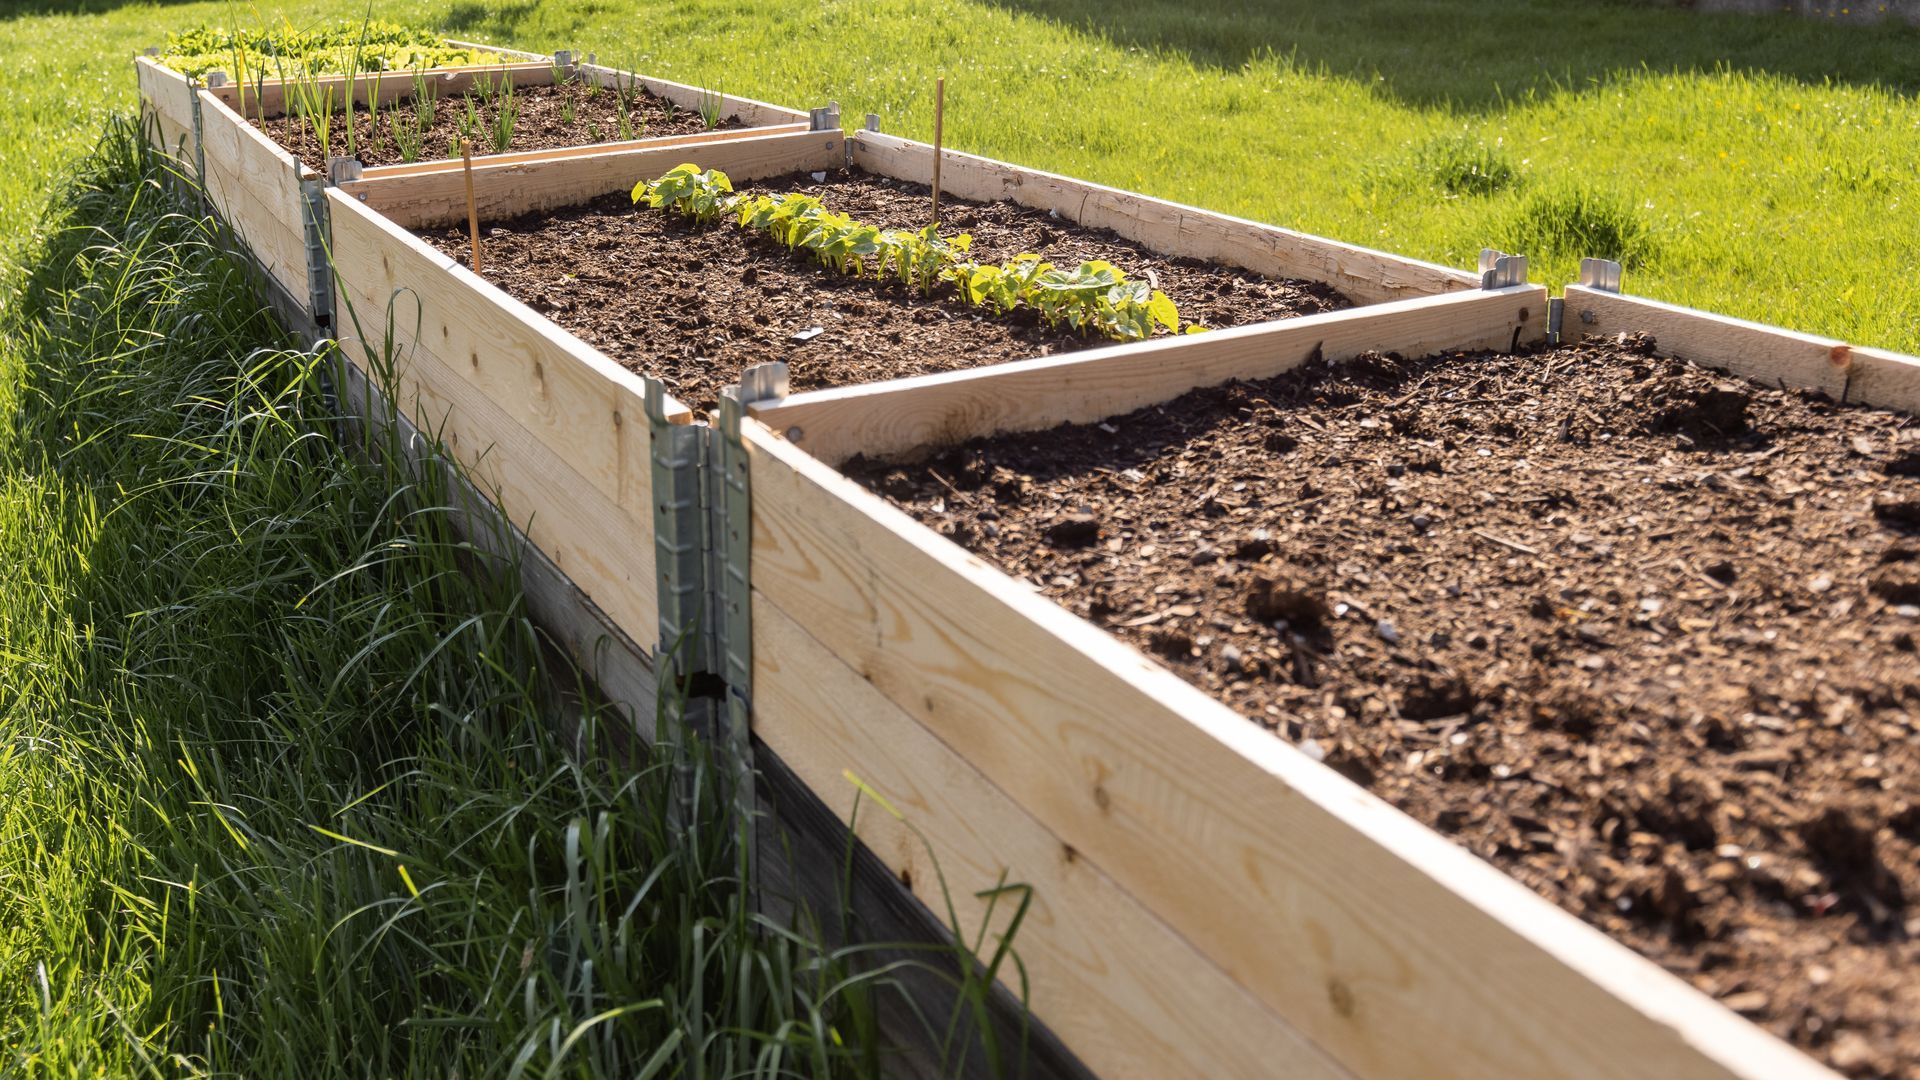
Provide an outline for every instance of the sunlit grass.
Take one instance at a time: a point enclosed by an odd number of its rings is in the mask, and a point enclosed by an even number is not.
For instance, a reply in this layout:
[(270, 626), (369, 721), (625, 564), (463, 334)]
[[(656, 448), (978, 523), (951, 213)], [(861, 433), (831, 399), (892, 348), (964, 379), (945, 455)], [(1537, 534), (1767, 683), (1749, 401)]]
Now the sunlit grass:
[[(1557, 191), (1563, 204), (1627, 207), (1648, 244), (1626, 281), (1632, 291), (1874, 344), (1920, 351), (1920, 276), (1912, 274), (1912, 219), (1920, 192), (1920, 31), (1554, 0), (1492, 6), (1465, 1), (1359, 0), (1332, 8), (1299, 0), (1254, 4), (1233, 0), (969, 0), (959, 3), (672, 0), (640, 9), (614, 0), (486, 5), (405, 2), (381, 7), (380, 16), (437, 23), (459, 34), (544, 50), (570, 46), (620, 64), (804, 108), (836, 98), (851, 123), (873, 110), (892, 133), (929, 137), (934, 75), (948, 76), (947, 140), (966, 149), (1458, 266), (1470, 266), (1480, 248), (1512, 234), (1515, 214)], [(197, 3), (84, 15), (22, 16), (0, 24), (0, 100), (8, 106), (7, 170), (0, 172), (0, 237), (21, 229), (36, 196), (38, 167), (53, 167), (85, 141), (68, 117), (132, 99), (125, 58), (168, 28), (229, 18), (225, 4)], [(1415, 172), (1451, 139), (1487, 148), (1516, 172), (1498, 185), (1385, 184), (1381, 174)], [(1535, 280), (1557, 286), (1572, 278), (1585, 251), (1556, 246), (1531, 251)], [(358, 14), (362, 9), (340, 2), (260, 9), (261, 18)], [(1526, 234), (1549, 239), (1584, 235), (1550, 222)]]

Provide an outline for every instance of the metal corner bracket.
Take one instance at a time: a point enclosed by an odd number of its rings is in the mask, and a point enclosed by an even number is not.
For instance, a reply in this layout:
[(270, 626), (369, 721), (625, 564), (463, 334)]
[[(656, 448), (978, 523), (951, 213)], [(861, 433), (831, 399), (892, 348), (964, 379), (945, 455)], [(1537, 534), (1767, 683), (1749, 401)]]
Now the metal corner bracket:
[(1526, 284), (1528, 275), (1528, 258), (1523, 255), (1511, 255), (1488, 247), (1480, 253), (1478, 267), (1482, 280), (1482, 288), (1490, 290), (1517, 286)]
[(1621, 291), (1622, 266), (1618, 261), (1596, 258), (1583, 258), (1580, 265), (1579, 284), (1585, 287), (1616, 294)]

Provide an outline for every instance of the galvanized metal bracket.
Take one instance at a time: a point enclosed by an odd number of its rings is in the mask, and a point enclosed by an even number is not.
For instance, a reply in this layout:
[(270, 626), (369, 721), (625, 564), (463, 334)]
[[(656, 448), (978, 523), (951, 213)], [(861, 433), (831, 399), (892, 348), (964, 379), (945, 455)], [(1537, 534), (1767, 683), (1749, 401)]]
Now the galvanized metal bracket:
[(708, 429), (697, 425), (670, 423), (665, 412), (666, 390), (656, 378), (644, 377), (644, 399), (650, 438), (650, 466), (657, 594), (659, 599), (659, 633), (662, 683), (688, 687), (694, 675), (712, 670), (708, 645), (707, 523), (708, 505), (704, 477)]
[(201, 188), (203, 202), (205, 198), (206, 178), (202, 108), (197, 86), (190, 83), (190, 109), (195, 171), (194, 178), (197, 185)]
[(327, 160), (327, 183), (333, 185), (362, 179), (365, 165), (356, 158), (343, 156), (333, 156)]
[(880, 133), (880, 118), (879, 114), (871, 112), (865, 115), (864, 130), (875, 133)]
[(566, 74), (572, 74), (575, 66), (575, 53), (571, 50), (557, 50), (552, 54), (551, 62), (554, 67)]
[(1525, 255), (1510, 255), (1491, 248), (1482, 250), (1479, 259), (1479, 269), (1482, 279), (1482, 288), (1490, 290), (1527, 284), (1528, 261)]
[(1555, 297), (1548, 300), (1548, 344), (1556, 346), (1561, 343), (1565, 311), (1565, 298)]
[(841, 128), (840, 107), (837, 101), (830, 101), (826, 106), (810, 109), (809, 114), (809, 130), (815, 132), (837, 131)]
[(211, 88), (217, 88), (225, 86), (229, 80), (229, 76), (224, 71), (216, 70), (207, 73), (205, 77), (206, 87)]
[(1618, 294), (1621, 290), (1622, 266), (1618, 261), (1595, 258), (1583, 258), (1580, 265), (1579, 280), (1580, 285), (1598, 290)]
[(749, 405), (785, 398), (789, 387), (789, 372), (786, 363), (776, 362), (751, 366), (743, 372), (740, 384), (722, 391), (710, 458), (711, 550), (713, 653), (731, 706), (736, 702), (743, 708), (750, 703), (752, 678), (750, 545), (751, 501), (748, 462), (741, 436), (741, 424)]
[(300, 180), (305, 258), (309, 292), (308, 301), (315, 323), (322, 327), (331, 327), (334, 310), (332, 268), (329, 255), (330, 219), (325, 190), (327, 184), (315, 175)]

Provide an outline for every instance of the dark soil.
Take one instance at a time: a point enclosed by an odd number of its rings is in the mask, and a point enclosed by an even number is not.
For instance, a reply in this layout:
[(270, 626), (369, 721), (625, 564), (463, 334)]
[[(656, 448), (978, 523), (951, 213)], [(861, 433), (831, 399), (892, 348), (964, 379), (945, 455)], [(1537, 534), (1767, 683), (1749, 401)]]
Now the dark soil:
[[(460, 157), (457, 143), (470, 100), (479, 118), (478, 129), (470, 136), (474, 155), (552, 149), (640, 138), (693, 134), (708, 130), (699, 112), (675, 106), (667, 100), (637, 89), (631, 97), (628, 133), (620, 128), (621, 98), (614, 89), (603, 87), (589, 96), (581, 83), (570, 81), (562, 84), (520, 87), (514, 90), (519, 112), (506, 151), (496, 148), (492, 126), (499, 112), (494, 95), (487, 88), (439, 99), (417, 161)], [(393, 136), (394, 113), (391, 105), (381, 109), (377, 128), (365, 105), (355, 105), (355, 157), (366, 166), (401, 164), (406, 160)], [(324, 170), (325, 160), (318, 137), (301, 117), (287, 116), (254, 123), (311, 168)], [(328, 145), (334, 157), (347, 155), (344, 120), (336, 113)], [(418, 105), (410, 100), (398, 103), (401, 124), (416, 123)], [(716, 129), (736, 129), (745, 126), (735, 117), (722, 118)]]
[[(948, 285), (929, 297), (916, 297), (902, 286), (843, 276), (727, 222), (703, 228), (616, 195), (574, 209), (494, 224), (485, 237), (484, 275), (630, 369), (658, 376), (677, 397), (696, 408), (709, 409), (747, 365), (786, 360), (795, 389), (814, 389), (1025, 359), (1113, 342), (1046, 328), (1028, 311), (1004, 315), (967, 306)], [(973, 258), (993, 262), (1031, 251), (1060, 266), (1104, 258), (1133, 276), (1150, 276), (1178, 304), (1182, 320), (1217, 327), (1330, 311), (1351, 305), (1325, 284), (1271, 279), (1198, 260), (1162, 256), (1104, 230), (1089, 229), (1016, 204), (942, 200), (945, 231), (971, 233)], [(929, 188), (855, 172), (830, 174), (824, 182), (802, 173), (739, 188), (762, 193), (798, 191), (821, 196), (832, 210), (887, 227), (916, 228), (927, 224)], [(446, 229), (425, 236), (441, 250), (464, 259), (469, 241), (463, 229)]]
[(1641, 338), (1517, 356), (1454, 355), (1415, 361), (1376, 357), (1203, 391), (1104, 423), (968, 443), (913, 466), (854, 462), (846, 470), (930, 525), (1169, 665), (1174, 671), (1774, 1032), (1853, 1076), (1920, 1078), (1920, 484), (1916, 419), (1742, 383), (1649, 354)]

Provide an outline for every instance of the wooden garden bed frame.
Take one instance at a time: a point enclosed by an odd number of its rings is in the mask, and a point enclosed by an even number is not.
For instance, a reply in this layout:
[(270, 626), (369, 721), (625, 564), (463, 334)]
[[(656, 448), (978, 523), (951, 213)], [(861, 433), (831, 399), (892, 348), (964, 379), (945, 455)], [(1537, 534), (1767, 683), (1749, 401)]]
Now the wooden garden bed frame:
[[(313, 275), (308, 225), (318, 211), (320, 173), (304, 165), (246, 117), (284, 115), (289, 84), (274, 78), (257, 85), (206, 87), (144, 55), (136, 60), (137, 81), (160, 146), (177, 154), (188, 172), (200, 179), (215, 209), (240, 237), (267, 275), (311, 312), (327, 308), (325, 275)], [(614, 153), (652, 147), (690, 147), (777, 132), (806, 131), (809, 114), (590, 63), (568, 63), (560, 68), (606, 87), (628, 79), (677, 105), (697, 111), (702, 101), (717, 99), (725, 116), (736, 116), (748, 127), (571, 148), (477, 156), (475, 168), (492, 168), (577, 154)], [(465, 92), (478, 81), (510, 77), (517, 86), (552, 85), (557, 69), (552, 57), (497, 49), (514, 59), (496, 64), (426, 69), (442, 96)], [(362, 75), (353, 80), (352, 95), (356, 103), (388, 103), (413, 93), (412, 71)], [(431, 160), (363, 169), (362, 177), (459, 176), (464, 165), (458, 160)], [(348, 79), (337, 76), (326, 79), (344, 98)]]
[[(810, 805), (777, 811), (807, 850), (830, 852), (853, 815), (857, 777), (905, 817), (866, 803), (859, 815), (868, 911), (941, 902), (932, 853), (967, 921), (984, 912), (973, 892), (1005, 877), (1034, 887), (1034, 906), (1017, 940), (1040, 1019), (1095, 1073), (1120, 1075), (1828, 1077), (1819, 1065), (1256, 726), (1147, 658), (942, 539), (833, 470), (854, 452), (887, 457), (969, 437), (1108, 417), (1231, 378), (1269, 377), (1313, 357), (1512, 348), (1549, 336), (1547, 292), (1267, 226), (951, 151), (942, 158), (943, 191), (971, 199), (1010, 199), (1177, 254), (1330, 283), (1368, 306), (1322, 315), (957, 372), (754, 401), (712, 438), (736, 440), (751, 505), (741, 646), (759, 767)], [(344, 182), (318, 195), (335, 286), (333, 332), (363, 369), (391, 342), (396, 377), (383, 388), (463, 465), (521, 531), (541, 583), (529, 601), (588, 673), (646, 718), (662, 633), (657, 432), (693, 423), (692, 412), (408, 231), (465, 220), (464, 178), (418, 168)], [(1589, 283), (1566, 289), (1564, 335), (1650, 330), (1666, 351), (1755, 378), (1821, 387), (1840, 398), (1911, 409), (1920, 403), (1920, 361), (1632, 298)], [(691, 156), (683, 146), (652, 144), (475, 162), (475, 197), (483, 218), (549, 210), (620, 191)], [(744, 179), (852, 165), (926, 183), (935, 151), (921, 143), (831, 125), (827, 130), (747, 131), (703, 146), (696, 160)], [(217, 209), (255, 215), (287, 188), (283, 172), (259, 165), (262, 136), (202, 89), (206, 179)], [(180, 147), (182, 88), (141, 67), (161, 142)], [(307, 281), (278, 273), (286, 244), (239, 232), (298, 315)], [(1075, 1063), (1060, 1053), (1039, 1074), (1073, 1075)]]

